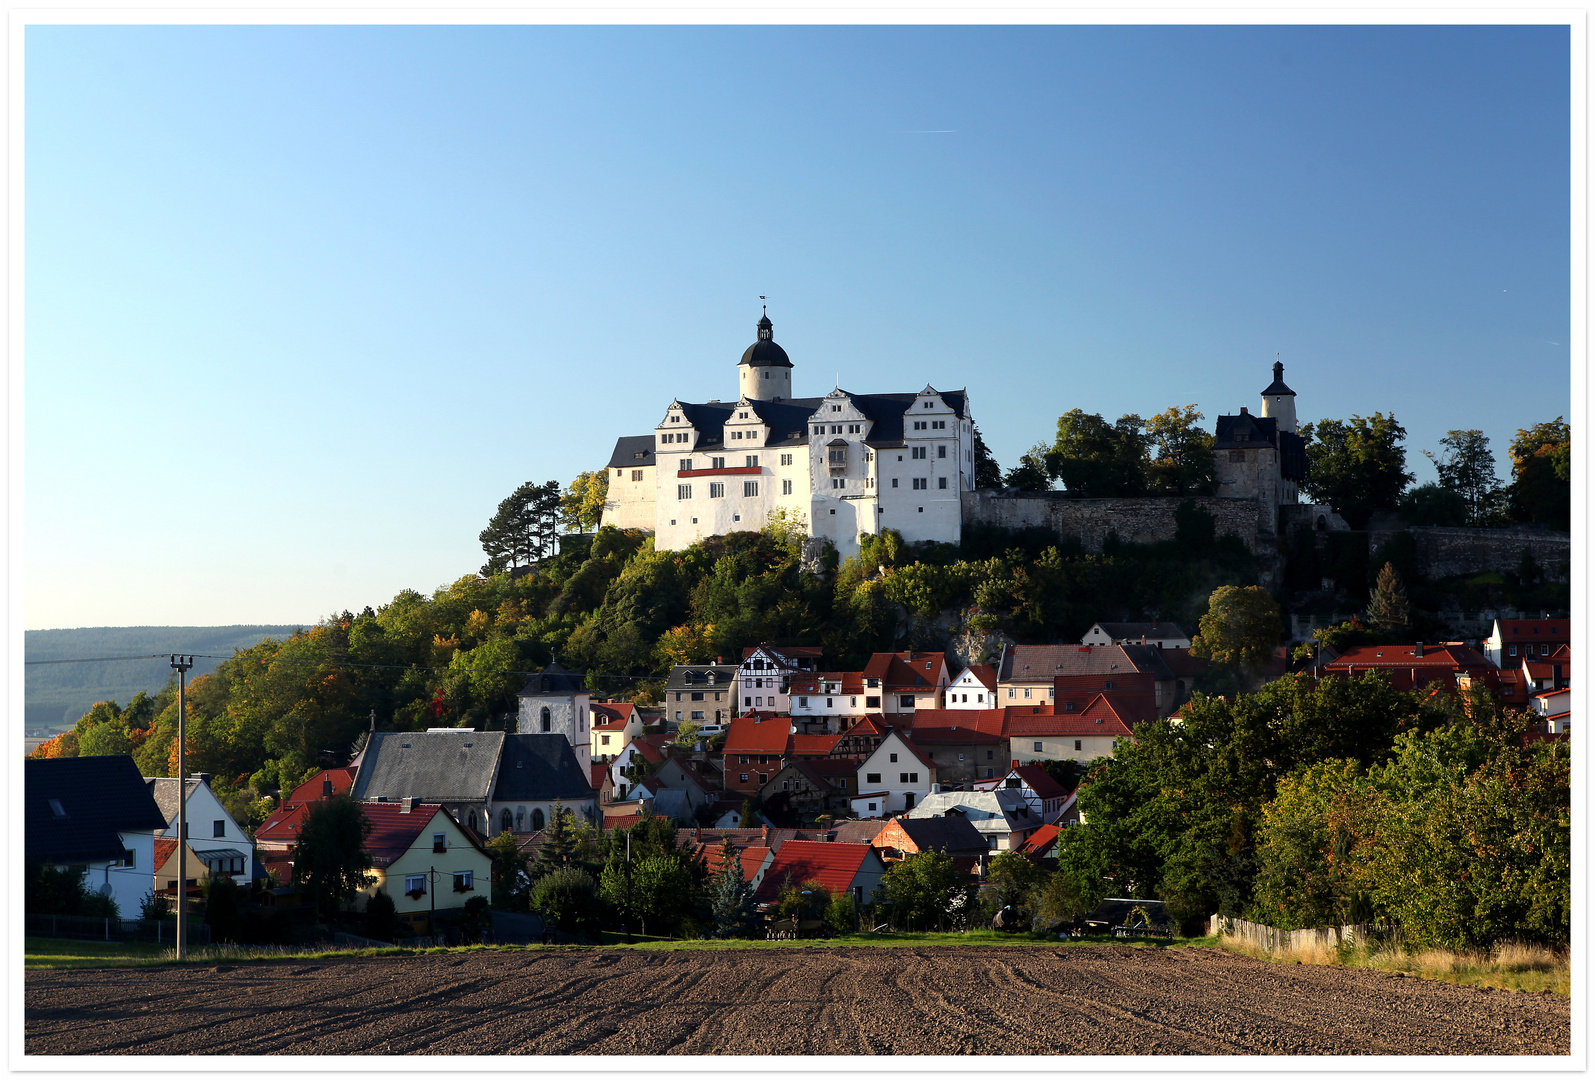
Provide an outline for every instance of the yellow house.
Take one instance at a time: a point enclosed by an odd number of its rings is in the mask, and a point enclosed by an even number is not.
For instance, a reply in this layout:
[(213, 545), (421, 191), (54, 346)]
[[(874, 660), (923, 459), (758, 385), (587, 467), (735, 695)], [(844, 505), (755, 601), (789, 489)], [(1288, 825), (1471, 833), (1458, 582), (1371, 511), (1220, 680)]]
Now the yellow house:
[(383, 891), (393, 900), (398, 917), (419, 934), (432, 933), (431, 912), (463, 907), (471, 896), (491, 897), (491, 858), (479, 842), (441, 806), (406, 800), (392, 803), (362, 802), (362, 812), (373, 828), (365, 844), (372, 859), (375, 882), (362, 891), (368, 896)]

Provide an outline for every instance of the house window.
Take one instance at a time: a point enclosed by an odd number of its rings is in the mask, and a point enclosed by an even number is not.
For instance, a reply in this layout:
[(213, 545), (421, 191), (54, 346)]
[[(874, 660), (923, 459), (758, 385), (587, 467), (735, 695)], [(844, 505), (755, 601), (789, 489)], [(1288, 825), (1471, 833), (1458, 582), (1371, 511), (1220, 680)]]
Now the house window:
[(881, 698), (878, 696), (866, 696), (866, 709), (880, 709)]
[(902, 772), (900, 775), (900, 783), (908, 783), (910, 774), (906, 772)]
[(740, 773), (740, 782), (746, 783), (749, 779), (749, 774), (745, 773)]
[(1013, 699), (1016, 695), (1015, 689), (1011, 687), (1007, 689), (1007, 695), (1009, 699)]
[(988, 846), (990, 850), (996, 850), (998, 845), (998, 840), (996, 836), (991, 836), (987, 838), (988, 840)]
[(1082, 740), (1075, 740), (1074, 745), (1075, 752), (1082, 751)]
[(872, 802), (868, 804), (868, 810), (874, 812), (872, 811), (877, 811), (878, 807), (876, 802)]
[[(793, 464), (793, 454), (782, 454), (780, 457), (780, 464), (784, 466), (789, 466)], [(791, 493), (789, 489), (787, 493)]]
[(693, 710), (690, 717), (693, 721), (700, 721), (704, 719), (704, 712), (701, 710)]
[(453, 887), (455, 892), (465, 892), (474, 891), (473, 871), (454, 872), (453, 879)]
[(745, 457), (746, 467), (752, 468), (755, 467), (759, 467), (760, 460), (758, 455), (749, 455)]
[(1033, 741), (1033, 751), (1039, 753), (1043, 751), (1043, 743), (1040, 741)]
[(743, 485), (743, 493), (744, 497), (756, 497), (759, 493), (759, 486), (757, 481), (745, 481)]
[(688, 500), (692, 498), (692, 486), (689, 484), (680, 484), (678, 487), (678, 500)]
[(889, 758), (890, 762), (895, 763), (898, 761), (898, 755), (895, 753), (890, 753)]
[(609, 746), (610, 740), (610, 736), (607, 734), (602, 734), (600, 737), (601, 741), (601, 745)]
[(924, 459), (928, 456), (926, 452), (928, 448), (921, 446), (917, 446), (912, 448), (911, 458), (917, 460)]
[(900, 695), (899, 700), (900, 708), (905, 709), (912, 709), (914, 706), (914, 699), (912, 695)]
[(944, 477), (938, 477), (938, 489), (947, 489), (948, 485), (948, 478)]
[(433, 853), (445, 853), (447, 849), (447, 838), (445, 833), (435, 833), (433, 836)]
[(692, 701), (704, 701), (704, 692), (692, 692), (690, 696)]
[(789, 479), (782, 481), (782, 495), (789, 495), (793, 494), (793, 481)]
[(643, 480), (643, 470), (631, 470), (631, 481), (636, 482)]
[(132, 849), (124, 849), (123, 865), (128, 868), (136, 868), (136, 850)]
[(405, 892), (414, 896), (420, 895), (426, 893), (426, 875), (421, 875), (407, 875), (405, 878)]
[(1229, 450), (1229, 461), (1232, 463), (1244, 463), (1246, 459), (1246, 451), (1242, 450)]
[(213, 820), (213, 838), (224, 838), (226, 834), (225, 831), (225, 820)]
[(1026, 687), (1023, 691), (1023, 695), (1025, 699), (1030, 699), (1032, 695), (1031, 688)]
[(880, 778), (882, 774), (878, 773), (868, 773), (866, 776), (866, 783), (873, 784), (877, 784), (881, 782)]
[(804, 696), (799, 696), (798, 703), (800, 708), (808, 708), (808, 698)]
[(1508, 647), (1508, 655), (1514, 657), (1518, 656), (1517, 647), (1515, 644)]

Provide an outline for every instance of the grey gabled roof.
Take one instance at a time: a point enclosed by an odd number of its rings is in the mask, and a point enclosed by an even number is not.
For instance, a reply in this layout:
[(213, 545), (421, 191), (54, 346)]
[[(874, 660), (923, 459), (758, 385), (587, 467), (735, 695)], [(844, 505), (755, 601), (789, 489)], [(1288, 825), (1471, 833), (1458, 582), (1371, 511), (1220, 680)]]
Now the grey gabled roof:
[(588, 778), (584, 777), (570, 743), (560, 733), (508, 734), (503, 743), (497, 780), (493, 794), (494, 800), (579, 800), (595, 798)]
[(130, 754), (70, 758), (25, 760), (24, 795), (25, 851), (27, 858), (60, 863), (90, 862), (123, 857), (125, 849), (118, 832), (163, 832), (167, 824)]
[(607, 467), (611, 469), (636, 468), (655, 465), (655, 435), (648, 435), (619, 437)]
[(1177, 623), (1158, 621), (1160, 622), (1100, 622), (1096, 624), (1112, 638), (1127, 639), (1144, 636), (1149, 638), (1162, 639), (1175, 638), (1186, 639), (1190, 638)]
[[(178, 808), (178, 782), (177, 778), (154, 777), (145, 779), (156, 804), (169, 825), (176, 822)], [(198, 779), (191, 777), (186, 782), (187, 793), (190, 798), (201, 783)]]
[(1174, 673), (1163, 660), (1160, 649), (1151, 645), (1119, 645), (1097, 646), (1071, 645), (1016, 645), (1004, 649), (998, 673), (999, 682), (1050, 682), (1055, 676), (1111, 674), (1116, 671), (1150, 673), (1157, 679), (1174, 679)]
[[(810, 425), (816, 422), (815, 415), (827, 401), (823, 396), (772, 401), (751, 401), (747, 404), (771, 430), (764, 447), (803, 445), (808, 442)], [(904, 415), (919, 398), (918, 394), (849, 394), (849, 399), (872, 424), (865, 443), (873, 447), (901, 445), (903, 441)], [(701, 451), (725, 446), (723, 424), (739, 406), (720, 403), (697, 404), (677, 402), (686, 418), (699, 434), (694, 450)], [(941, 397), (960, 419), (968, 419), (965, 391), (940, 391)]]
[(897, 822), (921, 851), (934, 850), (949, 855), (983, 855), (989, 852), (988, 843), (977, 828), (965, 818), (959, 816), (930, 818), (898, 817)]
[(489, 800), (505, 736), (504, 732), (478, 732), (466, 729), (442, 732), (375, 732), (371, 737), (354, 786), (354, 798), (363, 801), (386, 797), (390, 802), (410, 797), (427, 803), (482, 802)]
[(570, 672), (556, 661), (551, 661), (542, 671), (529, 676), (517, 696), (531, 696), (544, 694), (567, 695), (583, 693), (583, 674)]
[[(677, 665), (673, 667), (667, 681), (666, 690), (697, 691), (708, 689), (714, 690), (729, 689), (738, 672), (739, 664), (716, 665)], [(715, 680), (711, 683), (708, 677), (711, 673), (715, 675)]]

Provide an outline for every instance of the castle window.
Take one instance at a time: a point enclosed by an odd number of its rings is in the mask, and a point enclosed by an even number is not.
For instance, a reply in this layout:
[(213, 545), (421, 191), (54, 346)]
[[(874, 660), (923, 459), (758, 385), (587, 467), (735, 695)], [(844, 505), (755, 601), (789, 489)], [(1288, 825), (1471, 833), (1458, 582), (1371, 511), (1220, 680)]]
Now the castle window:
[(740, 430), (734, 430), (732, 433), (732, 439), (739, 440), (743, 438), (743, 432)]
[(692, 498), (692, 486), (689, 484), (680, 484), (678, 487), (678, 500), (687, 500)]
[(759, 495), (759, 486), (757, 481), (745, 481), (743, 487), (743, 493), (744, 497), (753, 497)]
[(1229, 453), (1229, 461), (1232, 463), (1242, 463), (1246, 461), (1246, 451), (1242, 450), (1231, 450)]
[(758, 455), (749, 455), (745, 457), (746, 467), (759, 467), (760, 463)]
[(679, 465), (679, 469), (682, 471), (693, 471), (693, 461), (689, 458), (681, 458)]
[[(639, 469), (631, 470), (631, 480), (634, 482), (638, 482), (643, 479), (644, 471)], [(617, 476), (619, 472), (617, 469)]]
[(938, 458), (943, 459), (947, 458), (947, 447), (944, 445), (938, 445)]
[(721, 469), (725, 468), (725, 458), (721, 457), (713, 457), (711, 460), (711, 469)]
[(927, 448), (922, 446), (911, 447), (911, 457), (916, 460), (927, 458)]
[(899, 486), (899, 482), (897, 478), (892, 478), (891, 485), (893, 488), (897, 488)]
[(793, 481), (789, 479), (787, 480), (783, 480), (782, 495), (789, 495), (793, 494)]
[(789, 466), (793, 464), (793, 454), (782, 454), (780, 457), (780, 464), (784, 466)]
[(913, 478), (912, 485), (914, 490), (925, 490), (927, 487), (927, 478)]
[(747, 419), (749, 415), (746, 411), (738, 413), (740, 419)]
[(833, 404), (831, 407), (831, 411), (836, 412), (842, 411), (842, 406), (839, 404)]
[(725, 497), (725, 487), (724, 483), (718, 482), (712, 482), (709, 486), (709, 497), (712, 499)]
[(933, 407), (933, 401), (927, 400), (923, 402), (923, 408), (929, 409)]
[(938, 478), (938, 485), (939, 489), (946, 489), (948, 486), (948, 480), (945, 476)]

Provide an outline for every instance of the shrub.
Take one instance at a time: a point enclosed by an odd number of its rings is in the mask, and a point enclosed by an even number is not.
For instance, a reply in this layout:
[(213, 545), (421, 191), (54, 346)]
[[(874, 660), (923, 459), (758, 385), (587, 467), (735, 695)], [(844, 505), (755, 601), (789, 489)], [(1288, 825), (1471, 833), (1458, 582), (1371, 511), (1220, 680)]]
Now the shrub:
[(366, 936), (376, 940), (394, 941), (397, 921), (395, 903), (385, 891), (378, 891), (369, 898), (365, 910), (365, 926)]
[(533, 910), (540, 912), (545, 920), (555, 925), (565, 933), (580, 937), (590, 935), (596, 924), (596, 911), (598, 904), (598, 887), (590, 874), (580, 868), (568, 866), (551, 871), (536, 882), (532, 891), (530, 903)]

